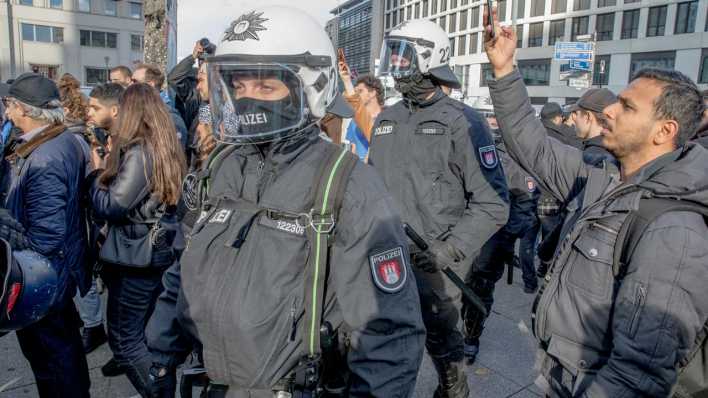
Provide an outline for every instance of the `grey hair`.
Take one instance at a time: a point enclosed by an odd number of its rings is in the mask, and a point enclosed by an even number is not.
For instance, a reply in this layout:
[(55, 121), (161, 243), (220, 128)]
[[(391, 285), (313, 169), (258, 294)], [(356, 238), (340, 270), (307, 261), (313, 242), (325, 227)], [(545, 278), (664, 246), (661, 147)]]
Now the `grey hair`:
[(18, 101), (24, 110), (27, 116), (34, 120), (46, 122), (48, 124), (60, 124), (64, 123), (64, 112), (60, 100), (52, 100), (48, 105), (48, 109), (40, 108)]

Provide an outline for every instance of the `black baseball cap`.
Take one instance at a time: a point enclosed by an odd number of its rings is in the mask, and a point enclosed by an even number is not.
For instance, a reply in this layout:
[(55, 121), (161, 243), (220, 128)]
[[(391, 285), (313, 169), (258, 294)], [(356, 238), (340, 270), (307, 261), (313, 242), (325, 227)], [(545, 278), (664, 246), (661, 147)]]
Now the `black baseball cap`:
[(602, 113), (605, 108), (613, 103), (617, 102), (617, 98), (613, 92), (605, 88), (596, 88), (594, 89), (590, 89), (585, 92), (571, 108), (570, 112), (580, 110), (580, 109), (597, 113)]
[(32, 73), (25, 73), (16, 78), (9, 87), (7, 95), (16, 99), (23, 103), (40, 108), (47, 109), (52, 101), (60, 99), (59, 91), (55, 83), (51, 80), (38, 74)]
[(561, 107), (558, 103), (554, 102), (548, 102), (543, 106), (541, 110), (540, 115), (542, 119), (549, 119), (553, 118), (557, 116), (562, 116), (563, 112)]

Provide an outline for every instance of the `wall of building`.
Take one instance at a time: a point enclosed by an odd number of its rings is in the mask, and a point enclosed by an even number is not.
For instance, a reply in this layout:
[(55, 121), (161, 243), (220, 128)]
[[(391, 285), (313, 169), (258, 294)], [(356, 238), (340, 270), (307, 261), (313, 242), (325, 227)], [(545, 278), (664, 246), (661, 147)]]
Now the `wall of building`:
[[(615, 5), (603, 6), (603, 0), (589, 0), (589, 9), (574, 11), (575, 4), (581, 0), (567, 0), (564, 12), (552, 13), (553, 0), (545, 0), (543, 16), (530, 17), (534, 0), (523, 0), (523, 9), (519, 9), (518, 17), (514, 22), (513, 15), (514, 0), (507, 0), (504, 24), (516, 24), (523, 32), (522, 46), (517, 53), (517, 61), (548, 59), (553, 58), (553, 46), (549, 44), (550, 21), (565, 20), (564, 35), (561, 41), (570, 41), (573, 17), (588, 17), (588, 33), (594, 33), (598, 15), (614, 13), (614, 26), (611, 40), (596, 42), (596, 56), (610, 55), (607, 87), (617, 92), (628, 84), (632, 54), (665, 51), (675, 51), (674, 68), (686, 74), (705, 88), (708, 81), (699, 81), (704, 62), (708, 65), (703, 49), (708, 47), (708, 39), (706, 15), (708, 11), (708, 0), (696, 0), (695, 29), (693, 33), (675, 34), (678, 4), (689, 2), (685, 0), (642, 0), (638, 1), (616, 0)], [(419, 15), (440, 24), (445, 17), (445, 29), (455, 44), (454, 55), (450, 63), (457, 66), (458, 71), (470, 68), (465, 82), (467, 97), (487, 97), (489, 92), (482, 82), (482, 65), (489, 62), (483, 50), (482, 35), (483, 6), (487, 1), (451, 0), (386, 0), (385, 11), (385, 32), (409, 18), (415, 18), (415, 8), (421, 9)], [(566, 82), (559, 80), (560, 62), (550, 61), (550, 80), (547, 85), (528, 86), (529, 94), (538, 101), (553, 100), (562, 103), (571, 102), (582, 94), (582, 90), (568, 87)], [(650, 7), (668, 6), (663, 36), (647, 37), (647, 28)], [(623, 11), (640, 9), (637, 37), (632, 39), (621, 39)], [(542, 47), (529, 47), (530, 24), (543, 23)], [(466, 45), (461, 54), (458, 47), (460, 36), (465, 36)], [(460, 31), (460, 17), (467, 13), (467, 20)], [(450, 27), (450, 17), (454, 13), (456, 26)], [(427, 4), (427, 17), (422, 10)], [(437, 9), (433, 11), (433, 5), (437, 5)], [(472, 12), (477, 7), (478, 13)]]
[[(33, 6), (22, 5), (12, 0), (12, 21), (8, 21), (7, 14), (8, 6), (7, 2), (0, 3), (0, 35), (12, 28), (14, 37), (13, 44), (15, 59), (15, 75), (32, 71), (32, 65), (47, 65), (56, 66), (58, 75), (70, 73), (77, 77), (83, 84), (87, 83), (86, 68), (103, 68), (121, 65), (131, 66), (142, 61), (142, 51), (132, 51), (131, 46), (131, 35), (143, 36), (143, 19), (130, 18), (129, 1), (116, 1), (117, 16), (103, 15), (104, 2), (114, 0), (91, 0), (91, 12), (78, 12), (78, 0), (63, 0), (62, 9), (49, 8), (49, 0), (34, 0)], [(63, 43), (49, 43), (22, 39), (22, 23), (63, 28)], [(117, 47), (113, 48), (82, 46), (80, 40), (80, 30), (87, 30), (117, 33)], [(5, 79), (10, 78), (11, 71), (9, 39), (0, 48), (0, 78)]]

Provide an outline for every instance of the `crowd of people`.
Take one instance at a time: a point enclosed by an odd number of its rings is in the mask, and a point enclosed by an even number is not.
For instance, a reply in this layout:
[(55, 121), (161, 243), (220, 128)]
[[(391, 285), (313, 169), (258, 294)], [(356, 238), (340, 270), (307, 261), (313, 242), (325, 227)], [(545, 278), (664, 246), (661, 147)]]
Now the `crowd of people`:
[(485, 25), (485, 48), (495, 77), (488, 85), (495, 112), (485, 116), (448, 95), (461, 85), (449, 66), (449, 37), (437, 24), (424, 20), (404, 21), (384, 38), (379, 76), (392, 76), (402, 100), (385, 107), (382, 82), (372, 74), (353, 79), (351, 70), (319, 24), (297, 9), (278, 6), (243, 13), (228, 26), (218, 46), (205, 39), (166, 75), (155, 65), (119, 66), (110, 70), (110, 81), (96, 86), (85, 97), (76, 78), (66, 73), (56, 82), (30, 72), (0, 86), (3, 158), (0, 168), (0, 335), (15, 331), (23, 353), (31, 365), (40, 397), (89, 397), (90, 383), (86, 355), (107, 342), (114, 357), (100, 368), (105, 377), (126, 376), (141, 397), (164, 398), (201, 386), (205, 397), (412, 397), (424, 350), (431, 357), (438, 379), (435, 398), (463, 398), (471, 395), (465, 368), (476, 360), (485, 323), (494, 306), (494, 290), (506, 270), (510, 282), (516, 266), (521, 269), (524, 293), (537, 295), (530, 315), (538, 344), (537, 385), (548, 397), (692, 397), (708, 391), (707, 347), (708, 171), (706, 94), (677, 70), (643, 69), (617, 94), (605, 88), (589, 89), (566, 112), (556, 103), (545, 104), (537, 117), (515, 64), (516, 32), (496, 22)]

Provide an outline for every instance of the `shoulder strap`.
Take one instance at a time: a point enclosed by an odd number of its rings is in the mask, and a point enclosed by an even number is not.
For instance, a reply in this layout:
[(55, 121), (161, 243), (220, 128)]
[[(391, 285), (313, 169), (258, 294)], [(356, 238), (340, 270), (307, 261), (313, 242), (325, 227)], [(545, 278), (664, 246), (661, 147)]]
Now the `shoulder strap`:
[(691, 212), (695, 212), (708, 218), (708, 207), (692, 202), (683, 200), (656, 198), (641, 198), (638, 211), (630, 212), (619, 231), (615, 246), (613, 261), (613, 273), (617, 279), (622, 279), (626, 274), (628, 262), (631, 258), (641, 237), (649, 225), (661, 215), (667, 212), (686, 211)]
[(308, 357), (315, 359), (321, 354), (320, 339), (320, 331), (324, 306), (325, 288), (325, 283), (328, 273), (329, 249), (343, 200), (348, 180), (357, 160), (351, 152), (332, 145), (328, 151), (327, 159), (314, 183), (315, 191), (314, 204), (308, 216), (310, 224), (306, 228), (307, 234), (310, 241), (310, 253), (305, 280), (304, 336)]

